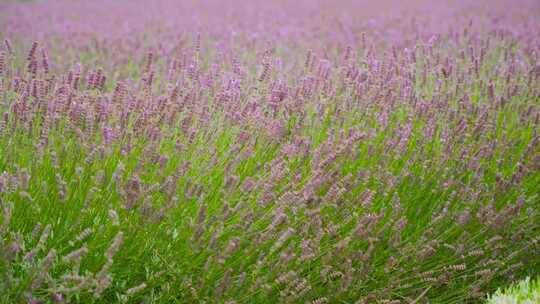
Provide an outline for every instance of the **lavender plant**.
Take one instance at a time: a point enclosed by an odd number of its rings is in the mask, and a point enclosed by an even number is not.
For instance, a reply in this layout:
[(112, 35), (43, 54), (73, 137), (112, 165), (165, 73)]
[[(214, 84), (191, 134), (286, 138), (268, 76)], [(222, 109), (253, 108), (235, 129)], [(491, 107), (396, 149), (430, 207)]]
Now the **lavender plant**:
[(515, 280), (540, 275), (540, 28), (536, 21), (540, 7), (535, 1), (464, 1), (443, 5), (439, 2), (411, 1), (406, 7), (395, 2), (341, 1), (331, 7), (310, 1), (279, 2), (156, 1), (151, 9), (144, 1), (123, 1), (0, 3), (0, 38), (4, 41), (0, 56), (0, 209), (0, 291), (1, 303), (62, 303), (447, 303), (480, 302), (486, 295)]

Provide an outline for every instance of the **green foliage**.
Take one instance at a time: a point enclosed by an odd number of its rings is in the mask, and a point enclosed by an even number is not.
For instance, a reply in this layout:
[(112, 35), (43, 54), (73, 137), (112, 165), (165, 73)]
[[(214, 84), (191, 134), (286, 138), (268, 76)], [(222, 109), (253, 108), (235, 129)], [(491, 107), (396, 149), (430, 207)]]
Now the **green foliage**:
[(540, 279), (532, 280), (529, 277), (507, 288), (503, 289), (499, 289), (493, 294), (489, 297), (486, 303), (491, 304), (531, 304), (540, 303)]

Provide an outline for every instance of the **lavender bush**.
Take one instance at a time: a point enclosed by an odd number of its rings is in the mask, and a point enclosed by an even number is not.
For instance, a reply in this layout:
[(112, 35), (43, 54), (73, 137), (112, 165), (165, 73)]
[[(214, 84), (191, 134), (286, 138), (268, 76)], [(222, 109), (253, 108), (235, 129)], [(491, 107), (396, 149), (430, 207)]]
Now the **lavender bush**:
[(187, 1), (52, 1), (0, 2), (0, 176), (0, 303), (475, 303), (514, 280), (540, 276), (540, 4), (534, 0), (502, 1), (351, 1)]

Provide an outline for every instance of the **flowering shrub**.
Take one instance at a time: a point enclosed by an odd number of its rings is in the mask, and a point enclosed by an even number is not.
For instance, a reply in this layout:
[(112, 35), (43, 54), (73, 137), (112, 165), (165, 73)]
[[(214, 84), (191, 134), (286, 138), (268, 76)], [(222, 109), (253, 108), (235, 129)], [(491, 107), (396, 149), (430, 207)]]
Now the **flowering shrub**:
[(45, 1), (28, 3), (0, 2), (0, 114), (0, 206), (3, 212), (0, 222), (0, 298), (3, 302), (206, 303), (473, 303), (510, 281), (540, 274), (540, 43), (539, 4), (535, 1), (456, 1), (443, 5), (439, 2), (411, 1), (405, 8), (396, 1), (339, 1), (331, 6), (313, 1), (152, 1), (112, 1)]

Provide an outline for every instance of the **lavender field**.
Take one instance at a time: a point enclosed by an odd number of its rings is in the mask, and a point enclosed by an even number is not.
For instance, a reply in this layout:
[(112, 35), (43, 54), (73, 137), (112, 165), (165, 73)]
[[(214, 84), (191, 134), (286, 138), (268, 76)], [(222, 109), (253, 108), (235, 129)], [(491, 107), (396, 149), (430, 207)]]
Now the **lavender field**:
[(248, 0), (114, 0), (51, 0), (23, 1), (0, 1), (0, 303), (407, 303), (483, 303), (491, 293), (523, 279), (540, 277), (540, 2), (536, 0), (377, 0)]

